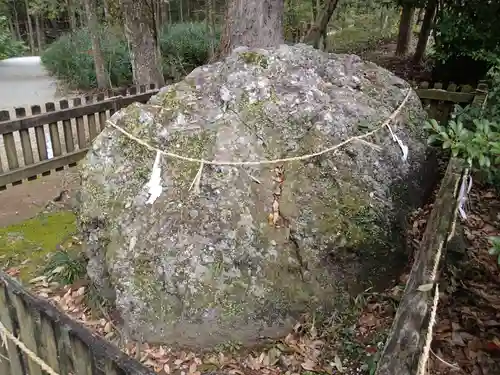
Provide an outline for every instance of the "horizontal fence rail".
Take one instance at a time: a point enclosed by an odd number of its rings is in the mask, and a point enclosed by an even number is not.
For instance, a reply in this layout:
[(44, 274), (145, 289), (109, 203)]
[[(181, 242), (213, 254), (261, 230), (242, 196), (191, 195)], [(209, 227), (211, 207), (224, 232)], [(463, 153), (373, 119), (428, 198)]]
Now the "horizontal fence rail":
[(451, 82), (445, 89), (443, 83), (435, 83), (432, 85), (428, 82), (422, 82), (418, 84), (412, 82), (412, 84), (430, 118), (433, 118), (440, 122), (447, 121), (453, 111), (455, 105), (465, 106), (473, 103), (474, 101), (483, 102), (487, 94), (488, 86), (486, 83), (482, 82), (478, 84), (477, 88), (467, 85), (459, 86)]
[(36, 105), (31, 107), (31, 116), (27, 116), (28, 111), (24, 108), (15, 108), (15, 118), (11, 119), (9, 111), (4, 110), (0, 112), (0, 190), (4, 190), (9, 184), (15, 185), (20, 184), (24, 180), (32, 180), (37, 178), (65, 168), (75, 166), (79, 160), (83, 158), (93, 140), (106, 126), (106, 121), (112, 114), (134, 102), (146, 103), (150, 97), (158, 92), (154, 84), (150, 85), (134, 87), (109, 92), (107, 98), (103, 93), (96, 96), (86, 96), (84, 106), (81, 98), (76, 98), (71, 101), (72, 107), (67, 100), (61, 100), (56, 111), (55, 103), (46, 103), (44, 114), (40, 106)]
[[(57, 111), (54, 103), (45, 103), (45, 112), (37, 105), (31, 107), (30, 116), (25, 108), (16, 108), (15, 118), (11, 119), (8, 111), (0, 111), (0, 190), (4, 190), (9, 184), (17, 185), (26, 180), (32, 180), (62, 169), (75, 166), (85, 155), (91, 142), (105, 126), (106, 121), (113, 113), (134, 102), (147, 102), (151, 96), (158, 92), (154, 84), (147, 86), (133, 87), (110, 92), (106, 98), (104, 94), (85, 97), (85, 105), (80, 97), (73, 99), (70, 107), (68, 100), (61, 100)], [(435, 118), (440, 122), (448, 119), (455, 104), (464, 105), (470, 104), (475, 100), (483, 100), (489, 87), (481, 82), (476, 89), (469, 85), (461, 86), (450, 84), (445, 90), (441, 83), (431, 84), (427, 82), (411, 83), (431, 118)]]
[[(92, 334), (87, 328), (73, 320), (47, 301), (38, 298), (29, 293), (16, 281), (4, 273), (0, 271), (0, 322), (2, 326), (0, 332), (0, 375), (40, 375), (48, 373), (42, 370), (40, 362), (46, 364), (55, 374), (92, 375), (154, 375), (155, 373), (122, 352), (116, 347), (107, 341)], [(10, 338), (5, 336), (5, 329), (21, 342), (28, 348), (23, 350)]]

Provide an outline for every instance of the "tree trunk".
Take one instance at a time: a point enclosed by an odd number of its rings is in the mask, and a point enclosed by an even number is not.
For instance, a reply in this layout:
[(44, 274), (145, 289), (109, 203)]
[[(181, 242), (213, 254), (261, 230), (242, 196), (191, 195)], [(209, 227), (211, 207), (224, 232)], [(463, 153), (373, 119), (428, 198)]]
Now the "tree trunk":
[(32, 55), (35, 55), (35, 48), (33, 30), (29, 8), (29, 4), (28, 0), (25, 0), (26, 12), (26, 18), (28, 34), (28, 37), (30, 49)]
[(156, 34), (155, 23), (151, 16), (151, 11), (147, 0), (121, 0), (122, 7), (125, 21), (125, 32), (130, 51), (134, 84), (139, 85), (145, 85), (153, 83), (163, 86), (165, 83), (162, 71), (162, 66)]
[(17, 40), (22, 41), (22, 38), (19, 25), (19, 19), (17, 11), (15, 4), (13, 7), (14, 19), (14, 25), (16, 33)]
[(216, 57), (219, 58), (229, 55), (234, 48), (241, 46), (245, 46), (251, 48), (259, 47), (261, 48), (276, 47), (284, 42), (283, 29), (284, 0), (230, 0), (227, 9), (224, 29), (221, 38), (220, 47)]
[(104, 16), (105, 21), (108, 23), (112, 20), (111, 19), (109, 8), (109, 0), (103, 0), (103, 4)]
[(179, 8), (180, 22), (182, 23), (184, 22), (183, 7), (183, 0), (179, 0)]
[(380, 17), (380, 27), (383, 32), (387, 27), (388, 19), (388, 12), (386, 9), (382, 8), (381, 10)]
[(160, 1), (160, 5), (161, 21), (161, 31), (163, 31), (166, 24), (168, 24), (169, 20), (169, 11), (170, 7), (169, 3), (166, 3), (162, 1)]
[(73, 0), (67, 0), (67, 10), (69, 21), (71, 31), (73, 31), (77, 29), (77, 23), (75, 11), (73, 4)]
[(339, 0), (328, 0), (324, 6), (314, 25), (310, 28), (307, 34), (304, 38), (304, 43), (311, 43), (315, 48), (319, 48), (320, 42), (323, 36), (323, 43), (326, 50), (327, 27), (330, 20), (338, 4)]
[(37, 42), (38, 54), (41, 54), (44, 46), (44, 41), (43, 20), (41, 23), (40, 19), (40, 15), (36, 15), (35, 18), (35, 26)]
[(214, 57), (216, 52), (215, 49), (215, 29), (214, 4), (214, 0), (205, 0), (205, 4), (206, 8), (205, 10), (206, 14), (206, 23), (207, 33), (210, 38), (210, 53), (209, 60), (212, 60)]
[(396, 50), (396, 56), (403, 56), (408, 53), (409, 47), (411, 40), (412, 32), (411, 30), (413, 17), (415, 12), (415, 8), (409, 4), (405, 4), (402, 9), (399, 27), (399, 31)]
[(424, 55), (432, 27), (433, 22), (437, 7), (437, 0), (428, 0), (428, 2), (425, 10), (425, 14), (423, 19), (418, 41), (413, 60), (415, 64), (419, 64), (421, 62)]
[(8, 20), (8, 24), (9, 30), (13, 39), (16, 40), (17, 40), (17, 36), (14, 27), (14, 23), (11, 17), (10, 16), (6, 19)]
[(318, 10), (319, 0), (311, 0), (312, 12), (312, 23), (316, 22), (318, 13)]
[(424, 8), (420, 8), (418, 12), (417, 19), (417, 24), (421, 24), (419, 23), (423, 22), (424, 10), (425, 10)]
[(97, 6), (96, 8), (95, 0), (84, 0), (85, 11), (87, 19), (88, 27), (91, 38), (92, 46), (92, 52), (95, 68), (97, 83), (98, 88), (106, 88), (110, 87), (109, 77), (108, 76), (105, 67), (105, 63), (100, 43), (99, 36), (99, 26), (96, 12)]

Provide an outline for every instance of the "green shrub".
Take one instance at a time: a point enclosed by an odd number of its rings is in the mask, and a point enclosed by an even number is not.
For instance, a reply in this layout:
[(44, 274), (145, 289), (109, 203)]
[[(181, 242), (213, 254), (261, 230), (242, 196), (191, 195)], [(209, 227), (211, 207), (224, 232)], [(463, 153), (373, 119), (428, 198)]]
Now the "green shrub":
[(23, 55), (27, 50), (26, 44), (12, 39), (12, 36), (9, 30), (7, 25), (7, 21), (6, 17), (0, 15), (0, 60), (5, 59), (11, 57)]
[[(47, 48), (41, 56), (42, 62), (49, 73), (73, 87), (77, 87), (83, 89), (88, 89), (96, 87), (97, 83), (94, 67), (91, 42), (89, 34), (87, 29), (80, 29), (68, 34), (65, 34)], [(101, 46), (106, 64), (106, 68), (109, 72), (112, 85), (117, 86), (122, 86), (130, 83), (132, 79), (131, 66), (127, 51), (127, 45), (123, 39), (106, 29), (102, 29), (100, 33)]]
[[(87, 29), (81, 29), (61, 37), (47, 48), (41, 56), (43, 63), (49, 73), (73, 87), (84, 89), (95, 88), (97, 84), (95, 75), (90, 36)], [(188, 73), (196, 67), (205, 63), (208, 59), (210, 48), (210, 40), (204, 24), (177, 24), (165, 29), (160, 39), (163, 62), (163, 70), (166, 77), (178, 79)], [(124, 37), (110, 28), (103, 28), (100, 32), (100, 39), (106, 67), (110, 75), (110, 80), (113, 86), (118, 87), (125, 86), (132, 83), (132, 72), (128, 47)], [(221, 34), (217, 31), (217, 40)]]
[(500, 264), (500, 237), (489, 237), (489, 239), (492, 245), (490, 249), (489, 250), (489, 254), (494, 256), (497, 257), (497, 262), (499, 266)]
[(480, 177), (485, 177), (486, 181), (500, 188), (500, 58), (497, 65), (490, 70), (489, 74), (491, 87), (486, 103), (482, 108), (469, 106), (464, 108), (456, 107), (451, 119), (447, 124), (441, 125), (433, 118), (423, 126), (432, 133), (428, 140), (429, 144), (436, 144), (441, 145), (443, 149), (451, 150), (452, 155), (463, 159), (469, 167), (478, 172)]
[(66, 250), (58, 250), (57, 252), (53, 253), (49, 259), (47, 264), (43, 270), (43, 274), (48, 277), (49, 280), (57, 282), (63, 285), (70, 285), (77, 281), (85, 278), (86, 274), (86, 259), (83, 254), (70, 252)]
[(212, 41), (211, 37), (207, 31), (205, 23), (179, 23), (165, 29), (160, 39), (160, 45), (162, 54), (164, 75), (168, 78), (177, 79), (188, 74), (195, 68), (204, 64), (208, 61), (212, 42), (214, 43), (214, 49), (218, 47), (220, 36), (220, 31), (218, 28), (215, 33), (216, 40)]

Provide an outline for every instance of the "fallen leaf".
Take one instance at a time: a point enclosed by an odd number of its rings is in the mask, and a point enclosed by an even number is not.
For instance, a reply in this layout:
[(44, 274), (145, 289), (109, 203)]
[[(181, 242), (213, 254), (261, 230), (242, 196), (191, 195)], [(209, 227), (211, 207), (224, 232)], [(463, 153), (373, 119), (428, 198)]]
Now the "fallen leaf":
[(305, 370), (310, 371), (314, 371), (314, 370), (316, 366), (315, 362), (311, 361), (310, 359), (306, 359), (305, 362), (301, 363), (301, 367)]
[(433, 283), (428, 283), (430, 284), (423, 284), (418, 287), (417, 290), (422, 292), (426, 292), (431, 291), (434, 285)]
[(338, 355), (335, 355), (334, 362), (334, 364), (333, 364), (337, 369), (339, 372), (343, 372), (344, 371), (341, 359), (340, 358)]

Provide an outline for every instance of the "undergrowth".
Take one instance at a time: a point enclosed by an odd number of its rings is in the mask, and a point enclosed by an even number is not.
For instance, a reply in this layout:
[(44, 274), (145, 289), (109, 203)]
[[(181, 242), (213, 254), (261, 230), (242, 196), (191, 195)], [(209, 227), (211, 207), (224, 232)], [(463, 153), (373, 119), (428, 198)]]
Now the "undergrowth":
[[(54, 42), (42, 53), (41, 58), (43, 64), (49, 73), (72, 88), (85, 89), (97, 88), (89, 29), (83, 28), (64, 35)], [(207, 62), (212, 42), (211, 38), (206, 31), (206, 25), (202, 23), (179, 23), (164, 29), (160, 39), (164, 74), (167, 80), (178, 79), (198, 66)], [(128, 48), (126, 40), (121, 32), (111, 27), (104, 26), (98, 31), (105, 63), (112, 87), (122, 87), (132, 83), (132, 71)], [(216, 45), (220, 34), (217, 30), (216, 37)]]
[(397, 14), (389, 13), (387, 23), (384, 28), (380, 23), (378, 14), (364, 15), (357, 17), (352, 20), (352, 24), (347, 24), (340, 30), (336, 31), (328, 37), (328, 47), (329, 51), (337, 53), (360, 53), (374, 48), (379, 44), (385, 41), (394, 39), (397, 35), (398, 29), (398, 19)]
[(85, 278), (86, 272), (86, 259), (82, 252), (74, 252), (66, 250), (58, 250), (50, 256), (47, 263), (42, 272), (43, 274), (47, 276), (50, 281), (54, 281), (64, 285), (70, 285), (81, 279)]
[[(496, 64), (488, 73), (490, 89), (487, 98), (482, 107), (469, 105), (463, 108), (457, 105), (451, 118), (446, 124), (439, 124), (434, 118), (427, 122), (424, 127), (431, 132), (427, 142), (432, 145), (440, 146), (446, 150), (450, 150), (452, 155), (463, 160), (465, 166), (472, 170), (476, 178), (500, 191), (500, 58)], [(500, 265), (500, 237), (489, 237), (491, 243), (490, 254), (497, 257), (498, 264)]]

